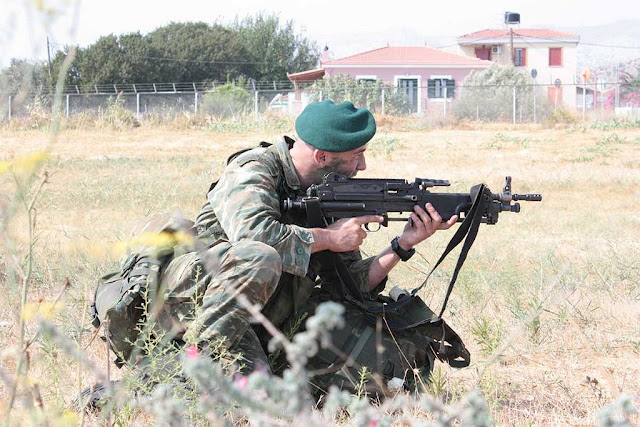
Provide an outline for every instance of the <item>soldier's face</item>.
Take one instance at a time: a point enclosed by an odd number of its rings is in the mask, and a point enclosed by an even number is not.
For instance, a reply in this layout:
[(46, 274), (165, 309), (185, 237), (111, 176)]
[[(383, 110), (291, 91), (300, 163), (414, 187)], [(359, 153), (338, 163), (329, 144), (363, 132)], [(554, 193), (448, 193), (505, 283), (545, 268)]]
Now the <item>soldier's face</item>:
[(336, 172), (344, 175), (350, 178), (355, 177), (358, 172), (366, 169), (366, 162), (365, 157), (366, 145), (354, 150), (336, 153), (334, 152), (328, 153), (330, 157), (329, 163), (326, 169), (331, 172)]

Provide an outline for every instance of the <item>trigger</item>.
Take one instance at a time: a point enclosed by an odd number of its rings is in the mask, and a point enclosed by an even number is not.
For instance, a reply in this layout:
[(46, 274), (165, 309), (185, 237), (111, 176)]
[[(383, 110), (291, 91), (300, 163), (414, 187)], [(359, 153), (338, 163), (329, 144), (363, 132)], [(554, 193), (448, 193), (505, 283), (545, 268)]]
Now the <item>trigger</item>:
[[(364, 227), (366, 231), (373, 232), (377, 232), (380, 228), (380, 223), (375, 222), (373, 223), (368, 223), (364, 224)], [(371, 224), (376, 224), (375, 228), (370, 225)]]

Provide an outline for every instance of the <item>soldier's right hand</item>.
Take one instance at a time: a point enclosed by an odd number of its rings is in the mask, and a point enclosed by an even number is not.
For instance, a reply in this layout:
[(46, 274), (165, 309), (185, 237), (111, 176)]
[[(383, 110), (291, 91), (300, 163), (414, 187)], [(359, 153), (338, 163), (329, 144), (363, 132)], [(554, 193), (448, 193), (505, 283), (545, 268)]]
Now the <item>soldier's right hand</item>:
[(374, 215), (366, 215), (358, 217), (341, 219), (331, 224), (326, 229), (329, 234), (329, 241), (328, 249), (333, 252), (345, 252), (358, 250), (358, 249), (367, 235), (362, 225), (374, 222), (380, 223), (384, 220), (382, 216)]

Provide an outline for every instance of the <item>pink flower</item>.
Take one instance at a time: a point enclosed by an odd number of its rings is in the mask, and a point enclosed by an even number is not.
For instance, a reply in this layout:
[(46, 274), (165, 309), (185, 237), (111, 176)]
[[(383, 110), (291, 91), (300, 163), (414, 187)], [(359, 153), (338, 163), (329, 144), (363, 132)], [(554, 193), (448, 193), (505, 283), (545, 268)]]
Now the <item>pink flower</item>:
[(199, 352), (196, 344), (191, 344), (193, 345), (188, 346), (185, 351), (187, 359), (188, 358), (197, 358), (199, 354)]
[(240, 375), (241, 374), (235, 376), (234, 383), (239, 389), (244, 389), (248, 386), (249, 380), (248, 376)]

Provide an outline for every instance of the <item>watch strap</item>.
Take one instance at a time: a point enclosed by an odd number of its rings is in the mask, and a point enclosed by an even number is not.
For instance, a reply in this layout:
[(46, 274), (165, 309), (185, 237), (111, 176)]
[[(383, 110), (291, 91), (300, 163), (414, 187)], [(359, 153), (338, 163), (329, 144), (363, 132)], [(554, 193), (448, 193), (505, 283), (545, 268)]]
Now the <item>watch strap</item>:
[(391, 242), (391, 247), (393, 251), (397, 254), (402, 261), (406, 261), (410, 259), (414, 254), (415, 252), (415, 248), (411, 248), (409, 251), (405, 250), (401, 247), (400, 246), (398, 242), (399, 236), (396, 236)]

